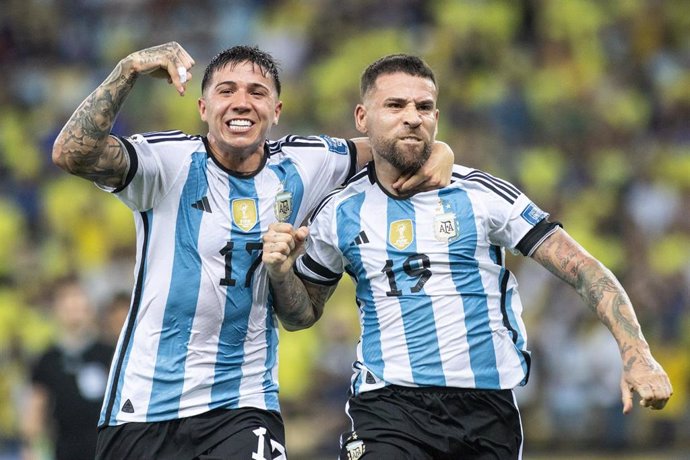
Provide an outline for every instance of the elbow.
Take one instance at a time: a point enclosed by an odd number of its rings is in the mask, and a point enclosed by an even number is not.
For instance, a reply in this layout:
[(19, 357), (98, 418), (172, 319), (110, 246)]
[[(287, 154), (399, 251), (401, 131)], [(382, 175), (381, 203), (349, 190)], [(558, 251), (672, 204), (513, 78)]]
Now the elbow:
[(52, 154), (51, 158), (54, 165), (64, 170), (67, 170), (66, 156), (64, 151), (63, 144), (58, 136), (58, 139), (54, 142), (52, 150)]
[(290, 332), (294, 332), (302, 330), (307, 329), (316, 323), (317, 319), (315, 316), (306, 316), (299, 318), (289, 318), (291, 319), (284, 318), (280, 320), (285, 330)]
[(303, 323), (298, 324), (296, 323), (281, 322), (283, 326), (284, 329), (289, 332), (294, 332), (309, 328), (313, 323), (309, 324)]

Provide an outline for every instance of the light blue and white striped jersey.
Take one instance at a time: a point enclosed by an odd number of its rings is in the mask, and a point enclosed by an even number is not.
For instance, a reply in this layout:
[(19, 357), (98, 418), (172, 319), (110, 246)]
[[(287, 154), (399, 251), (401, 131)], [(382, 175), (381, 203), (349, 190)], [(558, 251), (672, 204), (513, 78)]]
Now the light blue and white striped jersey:
[(176, 131), (167, 131), (120, 138), (130, 157), (130, 172), (125, 186), (112, 192), (134, 212), (137, 238), (135, 281), (130, 312), (118, 342), (99, 425), (116, 425), (128, 422), (154, 422), (192, 416), (217, 408), (254, 407), (278, 412), (277, 351), (278, 335), (266, 271), (261, 263), (261, 236), (270, 224), (279, 220), (299, 225), (327, 193), (351, 177), (356, 167), (356, 148), (349, 141), (322, 136), (305, 137), (289, 136), (266, 143), (264, 167), (251, 177), (237, 175), (223, 168), (208, 151), (205, 138)]
[(410, 387), (437, 386), (488, 389), (509, 389), (526, 382), (529, 370), (529, 357), (516, 280), (504, 265), (505, 248), (530, 253), (556, 226), (545, 220), (547, 216), (513, 185), (481, 171), (455, 165), (450, 186), (438, 190), (416, 194), (406, 200), (390, 196), (377, 183), (373, 167), (370, 163), (342, 190), (333, 194), (317, 209), (311, 225), (306, 253), (297, 260), (296, 269), (299, 276), (312, 283), (333, 284), (346, 272), (354, 279), (361, 324), (361, 333), (352, 382), (353, 395), (392, 384)]

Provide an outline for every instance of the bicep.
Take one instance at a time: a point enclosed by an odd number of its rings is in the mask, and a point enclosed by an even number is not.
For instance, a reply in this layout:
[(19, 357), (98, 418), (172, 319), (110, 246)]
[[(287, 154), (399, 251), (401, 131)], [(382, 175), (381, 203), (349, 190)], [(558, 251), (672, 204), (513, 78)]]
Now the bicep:
[(588, 268), (597, 265), (596, 260), (562, 228), (559, 228), (550, 235), (536, 248), (532, 254), (532, 258), (562, 280), (577, 288), (579, 281)]
[(117, 188), (123, 184), (129, 168), (129, 158), (126, 150), (122, 143), (112, 136), (108, 136), (101, 148), (81, 149), (63, 149), (60, 167), (72, 174), (106, 187)]

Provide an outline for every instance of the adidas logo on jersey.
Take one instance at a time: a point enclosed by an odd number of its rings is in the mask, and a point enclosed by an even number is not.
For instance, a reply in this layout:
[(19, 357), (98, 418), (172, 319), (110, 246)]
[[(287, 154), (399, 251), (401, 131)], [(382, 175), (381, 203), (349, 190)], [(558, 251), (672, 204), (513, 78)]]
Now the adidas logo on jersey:
[(128, 398), (123, 405), (121, 411), (127, 413), (134, 413), (134, 408), (130, 400)]
[(194, 208), (202, 211), (211, 213), (212, 211), (208, 200), (206, 196), (203, 197), (203, 198), (192, 204), (193, 209)]
[(360, 245), (362, 244), (369, 243), (368, 237), (364, 231), (361, 231), (355, 239), (350, 245)]

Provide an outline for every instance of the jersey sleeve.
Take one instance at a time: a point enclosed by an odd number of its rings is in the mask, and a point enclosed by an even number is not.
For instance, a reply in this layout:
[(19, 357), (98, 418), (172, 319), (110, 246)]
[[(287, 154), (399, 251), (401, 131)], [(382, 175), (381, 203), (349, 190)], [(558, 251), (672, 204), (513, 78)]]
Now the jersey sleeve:
[(539, 225), (549, 217), (548, 213), (542, 210), (515, 186), (504, 180), (496, 178), (486, 173), (482, 173), (481, 182), (485, 187), (488, 197), (486, 203), (486, 207), (489, 218), (489, 242), (507, 248), (514, 253), (521, 252), (528, 256), (543, 238), (536, 237), (531, 233), (536, 233), (554, 231), (550, 226), (547, 230), (544, 225)]
[(175, 180), (181, 172), (188, 156), (179, 151), (170, 148), (169, 144), (150, 142), (146, 135), (137, 134), (129, 137), (115, 137), (126, 150), (129, 157), (130, 167), (125, 183), (120, 187), (115, 189), (99, 186), (101, 188), (117, 195), (120, 200), (133, 210), (138, 211), (145, 211), (152, 208), (169, 192)]
[(310, 231), (305, 253), (297, 259), (295, 266), (295, 273), (301, 278), (312, 283), (326, 285), (335, 285), (340, 279), (344, 271), (344, 258), (338, 246), (337, 235), (332, 219), (334, 208), (332, 200), (322, 206), (314, 217), (309, 227)]
[(357, 151), (354, 143), (349, 140), (322, 135), (305, 137), (293, 136), (287, 136), (277, 141), (272, 148), (280, 150), (291, 157), (300, 169), (305, 180), (305, 196), (307, 209), (312, 209), (331, 191), (351, 178), (356, 171), (357, 159)]

